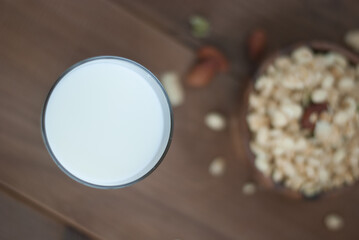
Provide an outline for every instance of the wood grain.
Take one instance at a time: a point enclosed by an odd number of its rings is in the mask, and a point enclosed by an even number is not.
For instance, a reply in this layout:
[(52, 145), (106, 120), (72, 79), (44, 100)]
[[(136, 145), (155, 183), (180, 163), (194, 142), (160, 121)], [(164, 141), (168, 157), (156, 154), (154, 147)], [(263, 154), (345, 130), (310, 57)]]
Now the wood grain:
[(15, 200), (4, 193), (0, 192), (0, 239), (6, 240), (19, 239), (51, 239), (58, 240), (62, 239), (64, 228), (62, 225), (51, 219), (45, 217), (39, 214), (31, 208), (28, 208), (24, 205)]
[(34, 205), (34, 203), (30, 204), (30, 202), (19, 193), (15, 192), (3, 185), (0, 185), (0, 239), (5, 240), (23, 239), (34, 240), (42, 239), (61, 240), (87, 240), (91, 238), (80, 232), (78, 230), (68, 226), (57, 218), (50, 215), (39, 206)]
[[(264, 0), (248, 1), (200, 1), (192, 2), (151, 0), (131, 2), (127, 1), (86, 0), (72, 1), (1, 1), (0, 7), (0, 181), (57, 214), (63, 220), (76, 227), (86, 229), (89, 234), (105, 239), (277, 239), (311, 240), (318, 239), (357, 239), (359, 235), (357, 226), (359, 191), (358, 185), (344, 191), (338, 196), (311, 202), (291, 200), (271, 191), (260, 188), (258, 193), (250, 197), (242, 194), (241, 189), (244, 183), (252, 178), (244, 151), (236, 151), (243, 143), (233, 144), (231, 138), (232, 124), (223, 132), (213, 132), (204, 126), (203, 119), (208, 111), (219, 110), (229, 119), (241, 109), (237, 100), (244, 85), (237, 79), (246, 73), (247, 67), (244, 56), (241, 52), (243, 39), (247, 31), (260, 24), (270, 29), (273, 35), (271, 39), (272, 49), (297, 38), (322, 37), (339, 40), (338, 36), (358, 20), (355, 1), (320, 1), (316, 3), (278, 0), (266, 5)], [(42, 104), (49, 88), (62, 71), (79, 60), (96, 55), (119, 55), (138, 61), (159, 75), (166, 71), (175, 71), (182, 75), (193, 60), (193, 49), (201, 42), (191, 38), (186, 23), (188, 16), (195, 12), (203, 12), (213, 22), (211, 38), (205, 41), (216, 43), (231, 57), (235, 69), (232, 75), (220, 75), (209, 87), (202, 89), (186, 89), (186, 100), (184, 105), (174, 109), (175, 122), (174, 139), (167, 157), (157, 170), (145, 180), (130, 187), (118, 190), (98, 190), (83, 186), (70, 179), (57, 168), (46, 151), (41, 138), (39, 121)], [(327, 212), (336, 212), (345, 218), (344, 230), (333, 233), (326, 230), (323, 224), (323, 218)], [(226, 160), (227, 168), (224, 176), (215, 178), (208, 174), (208, 166), (214, 157), (223, 156)], [(141, 11), (134, 9), (128, 12), (135, 4), (144, 6)]]
[[(170, 1), (154, 0), (110, 0), (137, 14), (151, 24), (159, 28), (189, 46), (197, 47), (205, 43), (217, 45), (229, 56), (233, 65), (233, 75), (237, 78), (242, 78), (248, 72), (248, 63), (246, 54), (245, 43), (249, 33), (254, 29), (260, 27), (268, 31), (268, 48), (269, 52), (298, 41), (317, 40), (328, 40), (338, 43), (343, 43), (343, 36), (349, 29), (358, 28), (359, 16), (357, 12), (359, 8), (359, 2), (355, 0), (345, 0), (341, 1), (325, 0), (312, 1), (308, 0), (273, 0), (269, 3), (265, 0), (254, 0), (250, 1), (240, 0), (224, 0), (219, 2), (215, 0), (174, 0)], [(210, 23), (211, 29), (209, 37), (203, 39), (199, 39), (192, 36), (189, 21), (190, 17), (198, 14), (206, 17)]]

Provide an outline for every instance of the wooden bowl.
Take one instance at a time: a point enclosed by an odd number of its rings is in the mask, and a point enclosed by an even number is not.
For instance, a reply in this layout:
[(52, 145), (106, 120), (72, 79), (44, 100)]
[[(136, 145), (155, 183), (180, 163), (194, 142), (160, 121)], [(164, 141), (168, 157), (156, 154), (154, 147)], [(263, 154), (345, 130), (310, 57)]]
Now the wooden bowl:
[[(239, 108), (234, 110), (235, 114), (231, 120), (231, 135), (233, 144), (236, 151), (237, 157), (241, 158), (245, 157), (249, 163), (252, 174), (255, 179), (260, 185), (265, 187), (265, 188), (274, 190), (291, 198), (296, 199), (315, 199), (324, 195), (335, 195), (339, 193), (341, 188), (335, 190), (331, 190), (327, 192), (322, 192), (309, 198), (297, 191), (295, 191), (273, 181), (271, 177), (267, 177), (258, 170), (256, 168), (254, 164), (255, 157), (249, 146), (251, 138), (251, 134), (246, 119), (248, 111), (249, 95), (252, 91), (254, 87), (254, 83), (258, 77), (262, 75), (270, 64), (272, 64), (277, 57), (290, 54), (295, 49), (301, 46), (306, 46), (312, 49), (314, 53), (336, 52), (341, 54), (346, 57), (350, 64), (359, 64), (359, 56), (356, 54), (338, 45), (322, 41), (311, 41), (309, 42), (302, 42), (294, 44), (286, 48), (280, 50), (272, 54), (264, 60), (248, 83), (243, 94), (240, 94), (239, 99)], [(243, 149), (245, 153), (243, 155)]]

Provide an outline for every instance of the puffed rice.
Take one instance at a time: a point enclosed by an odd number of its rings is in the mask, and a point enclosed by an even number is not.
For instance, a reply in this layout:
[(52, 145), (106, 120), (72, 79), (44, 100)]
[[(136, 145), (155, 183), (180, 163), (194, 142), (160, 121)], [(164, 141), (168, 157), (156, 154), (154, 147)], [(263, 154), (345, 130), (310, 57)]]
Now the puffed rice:
[(348, 45), (354, 49), (354, 50), (359, 51), (359, 30), (351, 30), (353, 31), (349, 31), (345, 36), (344, 39), (347, 45)]
[(325, 217), (324, 222), (327, 228), (332, 231), (336, 231), (342, 229), (344, 225), (344, 222), (342, 217), (336, 214), (332, 213), (333, 214), (329, 214)]
[[(257, 169), (267, 176), (271, 176), (273, 180), (308, 196), (312, 196), (324, 191), (347, 184), (352, 184), (359, 176), (359, 118), (359, 66), (351, 66), (346, 58), (337, 52), (329, 52), (325, 54), (314, 54), (309, 47), (299, 47), (289, 56), (278, 57), (257, 80), (254, 91), (249, 96), (249, 113), (246, 120), (253, 135), (251, 142), (251, 149), (255, 156), (255, 165)], [(315, 125), (313, 132), (310, 130), (301, 128), (301, 119), (306, 107), (312, 103), (327, 103), (328, 109), (320, 113), (313, 112), (309, 117), (309, 121)]]
[(213, 176), (218, 177), (223, 175), (224, 174), (226, 165), (225, 162), (224, 158), (220, 157), (217, 157), (210, 163), (209, 168), (209, 173)]

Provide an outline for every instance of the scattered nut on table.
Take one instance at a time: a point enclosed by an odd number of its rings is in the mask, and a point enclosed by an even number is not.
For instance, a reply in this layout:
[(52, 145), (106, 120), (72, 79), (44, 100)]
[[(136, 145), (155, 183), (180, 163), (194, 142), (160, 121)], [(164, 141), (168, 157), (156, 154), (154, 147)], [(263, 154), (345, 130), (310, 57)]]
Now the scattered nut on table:
[(256, 184), (255, 184), (252, 182), (247, 182), (243, 185), (242, 189), (242, 193), (245, 195), (253, 195), (257, 190)]
[(327, 214), (329, 215), (325, 216), (324, 222), (327, 228), (332, 231), (337, 231), (343, 228), (344, 224), (343, 218), (340, 216), (336, 214), (332, 213), (333, 214)]
[(167, 72), (161, 75), (161, 81), (167, 93), (170, 100), (172, 106), (175, 107), (179, 106), (184, 103), (185, 96), (181, 81), (180, 80), (179, 75), (173, 72)]
[(221, 157), (217, 157), (210, 163), (209, 168), (209, 173), (213, 176), (217, 176), (215, 177), (221, 176), (223, 175), (225, 171), (226, 165), (224, 158)]
[(359, 30), (352, 30), (347, 33), (344, 38), (345, 43), (352, 48), (357, 51), (359, 51)]
[(253, 30), (250, 34), (248, 38), (248, 44), (247, 42), (248, 52), (249, 58), (253, 61), (258, 61), (263, 53), (266, 47), (267, 43), (267, 36), (266, 32), (262, 29), (258, 28), (258, 29)]
[(209, 112), (205, 117), (204, 121), (207, 127), (211, 129), (212, 130), (216, 131), (220, 131), (224, 129), (225, 129), (227, 123), (225, 117), (221, 114), (217, 112)]
[(221, 51), (216, 48), (212, 46), (202, 46), (197, 52), (197, 60), (193, 67), (191, 68), (186, 77), (186, 82), (188, 86), (196, 88), (200, 88), (205, 86), (209, 84), (212, 80), (215, 75), (220, 72), (227, 72), (229, 68), (229, 63), (227, 59)]
[(315, 53), (309, 48), (304, 46), (296, 49), (289, 55), (278, 57), (257, 79), (253, 91), (249, 97), (249, 112), (247, 116), (247, 121), (252, 134), (250, 147), (255, 156), (255, 165), (257, 169), (277, 183), (308, 196), (312, 196), (325, 191), (345, 185), (353, 184), (359, 177), (359, 66), (354, 66), (343, 56), (337, 52)]
[(199, 15), (194, 15), (190, 17), (189, 22), (191, 26), (192, 35), (197, 38), (203, 38), (208, 36), (210, 31), (210, 24), (208, 20), (204, 17)]

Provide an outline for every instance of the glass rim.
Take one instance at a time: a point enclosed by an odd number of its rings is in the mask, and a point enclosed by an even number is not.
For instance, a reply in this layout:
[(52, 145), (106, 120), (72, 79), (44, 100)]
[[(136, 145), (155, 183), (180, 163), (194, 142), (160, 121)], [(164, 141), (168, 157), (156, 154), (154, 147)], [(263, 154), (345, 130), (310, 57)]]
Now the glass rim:
[[(145, 67), (138, 63), (132, 60), (126, 58), (115, 56), (97, 56), (95, 57), (88, 58), (74, 64), (68, 68), (60, 75), (52, 86), (47, 94), (45, 101), (42, 108), (41, 115), (41, 130), (43, 141), (47, 150), (55, 164), (68, 176), (74, 180), (84, 185), (95, 188), (100, 189), (116, 189), (125, 187), (136, 183), (146, 178), (161, 164), (167, 153), (171, 144), (173, 132), (173, 113), (169, 98), (162, 84), (154, 74), (149, 70)], [(142, 176), (134, 180), (127, 183), (116, 185), (108, 185), (110, 186), (96, 184), (85, 181), (69, 172), (60, 162), (56, 157), (51, 148), (46, 134), (45, 123), (45, 118), (48, 102), (52, 93), (61, 80), (69, 73), (76, 68), (86, 63), (97, 60), (101, 60), (104, 59), (109, 59), (123, 61), (127, 62), (136, 66), (140, 68), (150, 75), (153, 80), (157, 83), (164, 94), (169, 111), (170, 115), (170, 127), (168, 139), (166, 147), (163, 152), (161, 156), (153, 167)]]

